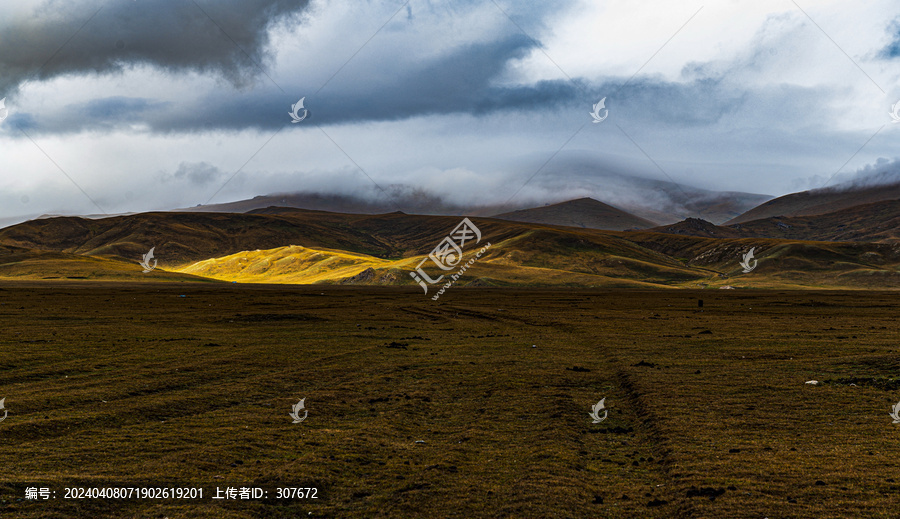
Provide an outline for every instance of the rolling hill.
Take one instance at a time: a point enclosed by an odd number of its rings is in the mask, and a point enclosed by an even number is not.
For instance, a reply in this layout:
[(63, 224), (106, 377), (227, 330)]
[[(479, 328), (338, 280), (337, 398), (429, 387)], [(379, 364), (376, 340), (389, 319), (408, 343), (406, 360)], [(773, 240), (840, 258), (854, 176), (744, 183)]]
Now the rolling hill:
[(881, 185), (857, 187), (847, 186), (806, 191), (785, 195), (766, 202), (726, 222), (725, 225), (748, 222), (767, 218), (778, 217), (807, 216), (825, 214), (862, 205), (884, 201), (900, 199), (900, 182)]
[(667, 182), (654, 181), (657, 190), (665, 193), (665, 198), (659, 198), (655, 204), (651, 205), (645, 200), (617, 204), (620, 208), (645, 219), (666, 224), (674, 223), (687, 218), (699, 218), (719, 224), (727, 221), (772, 198), (771, 196), (740, 192), (725, 192), (709, 191)]
[(829, 213), (813, 216), (775, 217), (749, 221), (744, 223), (718, 226), (700, 219), (688, 219), (676, 224), (650, 229), (658, 232), (691, 236), (721, 238), (774, 238), (796, 240), (873, 242), (878, 243), (900, 243), (900, 200), (889, 200), (855, 206)]
[[(68, 279), (149, 281), (157, 279), (263, 283), (314, 283), (418, 286), (409, 275), (459, 222), (457, 217), (416, 216), (399, 213), (367, 216), (272, 208), (253, 214), (193, 213), (150, 213), (102, 219), (56, 218), (33, 221), (0, 230), (0, 279)], [(458, 285), (495, 286), (708, 287), (725, 286), (815, 288), (895, 288), (900, 286), (900, 249), (894, 244), (835, 242), (738, 237), (703, 237), (647, 231), (618, 232), (473, 218), (483, 237), (479, 246), (492, 245), (458, 281)], [(137, 261), (151, 247), (155, 247), (158, 269), (144, 275)], [(753, 246), (760, 265), (750, 273), (744, 274), (738, 260)], [(431, 278), (452, 274), (426, 262), (425, 270)], [(472, 259), (478, 247), (465, 247), (459, 266)]]
[[(461, 282), (492, 286), (556, 286), (560, 285), (633, 287), (668, 286), (709, 276), (705, 270), (688, 268), (678, 262), (616, 236), (598, 234), (586, 235), (546, 228), (524, 229), (524, 231), (505, 239), (499, 234), (484, 239), (492, 245), (487, 253), (479, 259), (472, 276)], [(335, 283), (359, 282), (366, 284), (413, 284), (409, 274), (427, 255), (419, 254), (392, 260), (328, 250), (289, 247), (258, 251), (250, 258), (246, 253), (202, 262), (183, 267), (178, 271), (227, 281), (252, 282)], [(433, 278), (452, 273), (429, 266), (425, 270)], [(464, 252), (460, 265), (473, 258), (477, 248)], [(358, 278), (359, 274), (370, 269), (368, 280)]]
[(154, 272), (153, 276), (142, 276), (142, 269), (134, 262), (87, 255), (48, 251), (27, 250), (6, 254), (0, 254), (0, 279), (31, 280), (84, 280), (174, 282), (209, 282), (214, 280), (207, 277), (194, 276), (188, 273), (160, 270)]
[(611, 206), (590, 198), (582, 198), (547, 206), (515, 211), (496, 215), (492, 217), (512, 221), (597, 229), (614, 230), (643, 229), (655, 227), (656, 223), (636, 216)]

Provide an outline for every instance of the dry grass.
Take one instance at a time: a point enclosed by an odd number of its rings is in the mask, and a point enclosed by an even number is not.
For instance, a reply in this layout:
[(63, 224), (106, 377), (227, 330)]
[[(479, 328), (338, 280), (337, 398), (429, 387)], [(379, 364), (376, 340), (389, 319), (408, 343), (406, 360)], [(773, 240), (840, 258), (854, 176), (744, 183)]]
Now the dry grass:
[[(900, 306), (895, 293), (861, 292), (515, 290), (451, 288), (436, 304), (415, 289), (176, 284), (6, 283), (0, 286), (0, 393), (10, 414), (0, 425), (1, 511), (15, 517), (300, 517), (530, 517), (553, 518), (582, 517), (895, 517), (900, 465), (900, 428), (886, 415), (900, 393), (889, 381), (900, 369), (895, 320)], [(23, 483), (102, 485), (165, 482), (208, 487), (238, 484), (320, 486), (323, 498), (306, 502), (49, 501), (25, 502), (19, 489)], [(603, 396), (610, 411), (608, 421), (593, 426), (586, 413)], [(305, 396), (310, 418), (296, 426), (287, 415), (291, 405)], [(825, 382), (816, 388), (803, 383), (812, 378)]]
[[(345, 283), (417, 287), (409, 274), (459, 222), (459, 218), (399, 214), (361, 215), (298, 211), (280, 215), (200, 213), (150, 213), (101, 219), (57, 218), (34, 220), (0, 230), (0, 280), (80, 280), (121, 282), (234, 281), (241, 283), (332, 284)], [(649, 232), (618, 232), (518, 223), (486, 218), (475, 218), (484, 239), (464, 248), (464, 261), (470, 261), (481, 247), (492, 244), (465, 279), (482, 286), (632, 288), (696, 288), (728, 285), (760, 289), (880, 289), (900, 286), (900, 246), (888, 243), (824, 242), (754, 238), (708, 238)], [(145, 275), (137, 262), (153, 246), (159, 268)], [(759, 266), (749, 274), (743, 273), (739, 260), (753, 247)], [(425, 269), (432, 278), (449, 273), (426, 261)]]

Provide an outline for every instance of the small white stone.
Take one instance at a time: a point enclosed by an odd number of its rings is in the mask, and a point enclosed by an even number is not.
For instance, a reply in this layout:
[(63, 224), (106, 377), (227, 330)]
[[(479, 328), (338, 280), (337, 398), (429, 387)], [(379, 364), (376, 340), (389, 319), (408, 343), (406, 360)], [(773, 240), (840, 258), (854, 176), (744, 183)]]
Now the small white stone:
[(814, 385), (818, 385), (819, 383), (818, 381), (814, 380), (809, 380), (811, 381), (806, 381), (805, 384)]

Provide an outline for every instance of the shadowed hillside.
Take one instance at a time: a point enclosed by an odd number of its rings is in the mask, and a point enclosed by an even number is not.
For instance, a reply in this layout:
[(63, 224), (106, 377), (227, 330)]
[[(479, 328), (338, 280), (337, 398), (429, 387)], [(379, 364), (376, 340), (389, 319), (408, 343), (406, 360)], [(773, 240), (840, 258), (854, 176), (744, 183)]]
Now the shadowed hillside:
[[(199, 279), (258, 283), (416, 285), (410, 275), (459, 222), (459, 218), (393, 214), (365, 216), (271, 208), (257, 214), (187, 213), (151, 213), (103, 219), (57, 218), (29, 222), (0, 231), (0, 276), (7, 278), (50, 279), (56, 278), (153, 280), (158, 278)], [(562, 286), (675, 287), (707, 286), (892, 288), (899, 286), (900, 247), (889, 244), (723, 237), (700, 237), (644, 231), (616, 232), (474, 218), (483, 238), (477, 247), (466, 246), (458, 266), (474, 259), (476, 251), (490, 242), (490, 248), (457, 283), (484, 286)], [(137, 261), (153, 246), (159, 265), (154, 271), (144, 274)], [(759, 267), (743, 274), (739, 261), (754, 246)], [(433, 279), (452, 274), (425, 260), (423, 268)], [(708, 233), (721, 229), (701, 221), (686, 222)]]
[(516, 211), (495, 215), (494, 218), (513, 221), (598, 229), (613, 230), (646, 229), (658, 225), (654, 222), (636, 216), (611, 206), (590, 198), (582, 198), (547, 206)]
[[(628, 233), (635, 243), (663, 254), (677, 258), (689, 266), (713, 270), (720, 273), (720, 277), (733, 278), (726, 281), (720, 279), (711, 281), (710, 286), (726, 284), (762, 288), (791, 287), (821, 288), (834, 287), (885, 289), (900, 289), (900, 246), (892, 244), (780, 240), (759, 238), (751, 239), (730, 239), (702, 238), (645, 232)], [(751, 248), (755, 249), (756, 268), (745, 274), (739, 261)]]
[(798, 192), (779, 197), (764, 203), (726, 222), (727, 225), (774, 217), (805, 216), (826, 214), (856, 206), (889, 200), (900, 200), (900, 183), (849, 188), (831, 188)]
[[(211, 213), (150, 213), (93, 220), (74, 217), (64, 217), (34, 220), (0, 230), (0, 246), (117, 258), (128, 261), (137, 260), (152, 247), (156, 247), (156, 255), (161, 264), (178, 265), (249, 250), (266, 249), (290, 245), (325, 248), (366, 254), (381, 258), (398, 258), (403, 255), (429, 251), (460, 222), (460, 217), (414, 216), (397, 213), (382, 215), (355, 215), (291, 209), (270, 208), (271, 214)], [(497, 238), (509, 237), (522, 232), (527, 228), (520, 224), (479, 219), (479, 228)]]
[(775, 238), (795, 240), (844, 241), (893, 243), (900, 242), (900, 200), (889, 200), (856, 206), (825, 214), (812, 216), (779, 217), (769, 218), (724, 226), (717, 226), (705, 221), (696, 219), (688, 219), (676, 224), (649, 229), (663, 233), (720, 238)]

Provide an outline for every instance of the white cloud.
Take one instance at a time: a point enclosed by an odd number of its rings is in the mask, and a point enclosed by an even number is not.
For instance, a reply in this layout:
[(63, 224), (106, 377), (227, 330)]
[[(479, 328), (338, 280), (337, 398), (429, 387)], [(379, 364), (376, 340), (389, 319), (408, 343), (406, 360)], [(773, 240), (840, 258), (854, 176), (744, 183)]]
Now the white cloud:
[[(357, 194), (372, 193), (372, 182), (353, 165), (354, 160), (380, 185), (413, 184), (460, 204), (504, 202), (586, 121), (592, 100), (550, 100), (527, 107), (487, 109), (482, 113), (430, 110), (393, 121), (347, 119), (324, 128), (353, 161), (315, 127), (288, 124), (288, 105), (305, 95), (315, 118), (325, 93), (333, 105), (343, 100), (374, 105), (387, 101), (375, 93), (394, 92), (393, 102), (429, 100), (429, 92), (415, 91), (422, 67), (474, 45), (503, 41), (519, 31), (491, 2), (447, 3), (414, 0), (348, 63), (356, 51), (399, 7), (393, 2), (337, 3), (318, 1), (301, 17), (271, 27), (272, 62), (268, 72), (289, 98), (261, 74), (240, 89), (214, 73), (163, 70), (144, 63), (100, 75), (64, 75), (27, 84), (8, 104), (12, 117), (0, 126), (0, 217), (56, 211), (95, 213), (97, 208), (14, 125), (30, 123), (13, 116), (27, 114), (35, 122), (67, 130), (34, 134), (35, 142), (108, 212), (185, 207), (203, 203), (246, 162), (244, 168), (212, 200), (221, 202), (275, 192), (317, 190)], [(838, 1), (797, 2), (888, 93), (887, 97), (790, 1), (686, 3), (577, 0), (554, 12), (525, 2), (501, 4), (567, 74), (593, 90), (616, 87), (642, 66), (702, 5), (703, 9), (661, 50), (619, 96), (608, 100), (612, 117), (602, 125), (587, 124), (562, 153), (585, 153), (600, 169), (605, 164), (663, 180), (668, 178), (615, 126), (620, 124), (674, 180), (706, 188), (780, 194), (831, 176), (886, 122), (890, 105), (900, 98), (900, 67), (877, 56), (891, 39), (891, 24), (900, 14), (900, 6), (884, 0), (853, 5)], [(566, 78), (542, 52), (534, 50), (497, 68), (493, 86), (533, 85)], [(521, 192), (524, 198), (603, 195), (588, 171), (564, 185), (551, 180), (565, 173), (561, 162), (552, 162)], [(148, 103), (148, 108), (111, 130), (82, 128), (80, 107), (115, 98)], [(851, 173), (880, 157), (893, 157), (899, 125), (888, 125), (842, 171)], [(191, 132), (151, 130), (159, 121), (216, 116), (208, 131)], [(265, 147), (275, 130), (259, 129), (229, 110), (241, 110), (258, 117), (283, 117), (286, 127)], [(0, 25), (10, 25), (29, 11), (17, 5), (0, 7)], [(452, 72), (464, 80), (470, 72), (463, 61)], [(346, 63), (317, 99), (312, 94)], [(366, 106), (340, 106), (351, 113)]]

